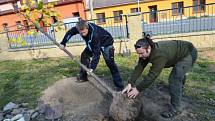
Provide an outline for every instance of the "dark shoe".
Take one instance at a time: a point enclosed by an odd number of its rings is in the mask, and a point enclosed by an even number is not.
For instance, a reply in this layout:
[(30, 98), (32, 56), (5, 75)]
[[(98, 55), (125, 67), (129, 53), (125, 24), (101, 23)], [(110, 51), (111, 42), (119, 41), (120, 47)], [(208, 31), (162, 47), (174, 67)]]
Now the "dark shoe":
[(75, 82), (80, 83), (81, 83), (89, 81), (87, 78), (80, 78), (79, 74), (78, 76), (77, 74), (77, 81)]
[(76, 83), (80, 83), (87, 82), (89, 80), (85, 80), (79, 79), (81, 80), (77, 80)]
[(181, 111), (171, 110), (167, 111), (166, 111), (161, 114), (162, 117), (166, 118), (170, 118), (175, 116), (181, 114)]

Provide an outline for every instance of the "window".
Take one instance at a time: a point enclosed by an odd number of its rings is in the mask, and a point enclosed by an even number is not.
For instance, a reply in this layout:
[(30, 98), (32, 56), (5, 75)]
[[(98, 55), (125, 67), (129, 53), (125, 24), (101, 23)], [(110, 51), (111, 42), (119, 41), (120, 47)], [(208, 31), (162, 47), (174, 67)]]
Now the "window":
[(73, 15), (75, 17), (80, 17), (80, 16), (79, 12), (74, 12)]
[(114, 22), (118, 22), (122, 21), (122, 17), (121, 14), (123, 14), (123, 11), (121, 10), (117, 11), (115, 11), (113, 12), (114, 16)]
[(3, 23), (2, 26), (3, 26), (5, 31), (9, 30), (8, 29), (8, 23)]
[(17, 21), (16, 23), (17, 29), (22, 29), (21, 21)]
[(105, 17), (105, 13), (98, 13), (96, 14), (98, 21), (97, 19), (98, 24), (105, 23), (106, 22)]
[(194, 5), (193, 10), (194, 13), (199, 12), (204, 12), (205, 10), (205, 0), (193, 0), (193, 7)]
[(39, 21), (40, 27), (45, 27), (45, 24), (43, 20), (41, 20)]
[(5, 27), (3, 28), (8, 27), (8, 23), (3, 23), (2, 26)]
[[(130, 9), (131, 13), (135, 13), (138, 12), (138, 8), (132, 8)], [(139, 8), (139, 12), (141, 12), (141, 8)]]
[(183, 6), (183, 2), (174, 2), (176, 3), (172, 3), (172, 15), (182, 15), (184, 13)]
[(52, 23), (57, 23), (58, 21), (57, 17), (56, 16), (52, 16)]
[(153, 23), (158, 21), (157, 9), (157, 5), (152, 5), (154, 6), (148, 6), (150, 14), (149, 12), (149, 19), (150, 23)]
[(30, 28), (30, 27), (27, 20), (23, 20), (23, 23), (26, 30), (29, 30)]

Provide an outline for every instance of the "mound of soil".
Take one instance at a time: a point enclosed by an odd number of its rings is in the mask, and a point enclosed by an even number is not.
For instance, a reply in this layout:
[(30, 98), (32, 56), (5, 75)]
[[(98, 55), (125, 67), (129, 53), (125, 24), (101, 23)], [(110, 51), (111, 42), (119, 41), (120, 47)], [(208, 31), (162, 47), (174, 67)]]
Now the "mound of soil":
[(92, 121), (101, 121), (101, 119), (105, 119), (105, 116), (109, 115), (107, 114), (109, 107), (109, 103), (108, 96), (104, 96), (93, 86), (88, 82), (81, 83), (77, 83), (74, 81), (77, 81), (76, 78), (66, 78), (68, 79), (61, 80), (57, 82), (52, 86), (45, 90), (43, 95), (41, 98), (45, 103), (51, 105), (51, 107), (57, 107), (54, 105), (59, 105), (59, 103), (55, 103), (56, 101), (54, 100), (62, 100), (57, 102), (60, 102), (63, 106), (63, 117), (65, 121)]
[[(62, 107), (58, 112), (62, 112), (64, 121), (114, 121), (110, 117), (109, 113), (109, 109), (113, 100), (111, 98), (109, 95), (103, 94), (88, 82), (82, 83), (76, 83), (76, 78), (68, 78), (66, 79), (60, 80), (52, 86), (45, 90), (43, 95), (41, 98), (45, 103), (56, 109), (56, 107)], [(169, 100), (170, 98), (168, 92), (168, 88), (162, 85), (160, 86), (156, 86), (152, 87), (144, 92), (145, 93), (140, 94), (142, 105), (143, 106), (139, 116), (136, 121), (195, 121), (204, 120), (207, 118), (207, 114), (214, 115), (215, 117), (215, 108), (206, 108), (208, 107), (197, 103), (188, 97), (183, 97), (183, 106), (184, 110), (181, 115), (179, 115), (173, 118), (167, 119), (162, 118), (160, 115), (161, 112), (168, 110)], [(126, 107), (123, 109), (128, 110)], [(116, 115), (122, 115), (121, 113)]]

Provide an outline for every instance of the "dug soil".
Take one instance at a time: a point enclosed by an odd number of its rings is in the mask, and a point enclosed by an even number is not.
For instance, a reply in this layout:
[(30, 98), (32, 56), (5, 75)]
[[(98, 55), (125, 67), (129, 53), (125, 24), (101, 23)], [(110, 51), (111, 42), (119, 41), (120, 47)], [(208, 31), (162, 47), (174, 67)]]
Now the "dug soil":
[[(108, 94), (104, 94), (99, 91), (93, 86), (89, 82), (79, 83), (75, 82), (76, 78), (75, 77), (60, 80), (50, 87), (44, 91), (44, 95), (40, 98), (47, 104), (49, 104), (54, 107), (58, 105), (62, 106), (58, 112), (63, 114), (62, 118), (58, 120), (67, 121), (113, 121), (109, 115), (109, 107), (112, 102), (112, 98)], [(140, 94), (143, 107), (137, 120), (138, 121), (201, 121), (210, 119), (215, 120), (215, 105), (210, 105), (206, 103), (196, 101), (189, 97), (183, 97), (183, 113), (173, 118), (167, 119), (161, 117), (160, 114), (164, 111), (168, 110), (170, 96), (169, 98), (168, 87), (161, 84), (159, 85), (153, 86), (149, 89), (144, 92), (144, 94)], [(103, 79), (108, 83), (111, 81)]]

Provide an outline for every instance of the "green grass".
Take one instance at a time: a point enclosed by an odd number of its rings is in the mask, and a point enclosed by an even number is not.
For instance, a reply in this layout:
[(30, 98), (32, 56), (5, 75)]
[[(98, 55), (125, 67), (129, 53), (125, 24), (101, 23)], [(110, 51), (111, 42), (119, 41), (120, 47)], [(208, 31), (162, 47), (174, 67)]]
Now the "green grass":
[[(18, 103), (23, 102), (28, 102), (33, 108), (37, 103), (37, 99), (41, 96), (41, 92), (54, 83), (59, 80), (65, 78), (69, 77), (74, 76), (79, 73), (79, 66), (72, 60), (68, 58), (51, 58), (47, 59), (29, 60), (10, 61), (6, 61), (0, 62), (0, 107), (4, 106), (7, 103), (11, 101)], [(214, 73), (209, 73), (207, 68), (211, 65), (215, 64), (215, 62), (210, 62), (199, 57), (197, 63), (191, 71), (186, 84), (186, 95), (191, 96), (195, 98), (200, 99), (210, 98), (215, 99), (215, 95), (209, 88), (210, 86), (215, 84), (214, 82), (215, 78)], [(116, 63), (118, 64), (123, 80), (127, 80), (138, 60), (137, 54), (133, 53), (131, 56), (127, 57), (116, 56)], [(105, 64), (102, 58), (99, 64), (95, 73), (101, 75), (111, 78), (109, 71)], [(161, 80), (164, 84), (168, 84), (168, 76), (170, 72), (170, 69), (164, 69), (157, 82), (158, 84)], [(143, 75), (147, 73), (149, 67), (147, 67)], [(202, 90), (200, 91), (192, 91), (195, 90)]]
[(207, 61), (209, 60), (199, 58), (197, 63), (191, 71), (190, 75), (187, 77), (189, 77), (186, 85), (186, 90), (185, 90), (187, 95), (191, 96), (197, 99), (204, 100), (212, 99), (215, 100), (215, 94), (213, 89), (213, 92), (210, 88), (210, 87), (215, 85), (215, 69), (212, 73), (209, 69), (210, 64), (211, 65), (215, 65), (215, 62)]
[(36, 99), (40, 96), (42, 91), (55, 82), (60, 79), (67, 77), (73, 76), (76, 74), (79, 67), (70, 59), (62, 58), (60, 59), (43, 59), (39, 60), (21, 61), (8, 61), (0, 62), (0, 71), (1, 69), (0, 76), (0, 104), (1, 108), (2, 106), (10, 101), (18, 102), (29, 102), (32, 106), (36, 104)]

